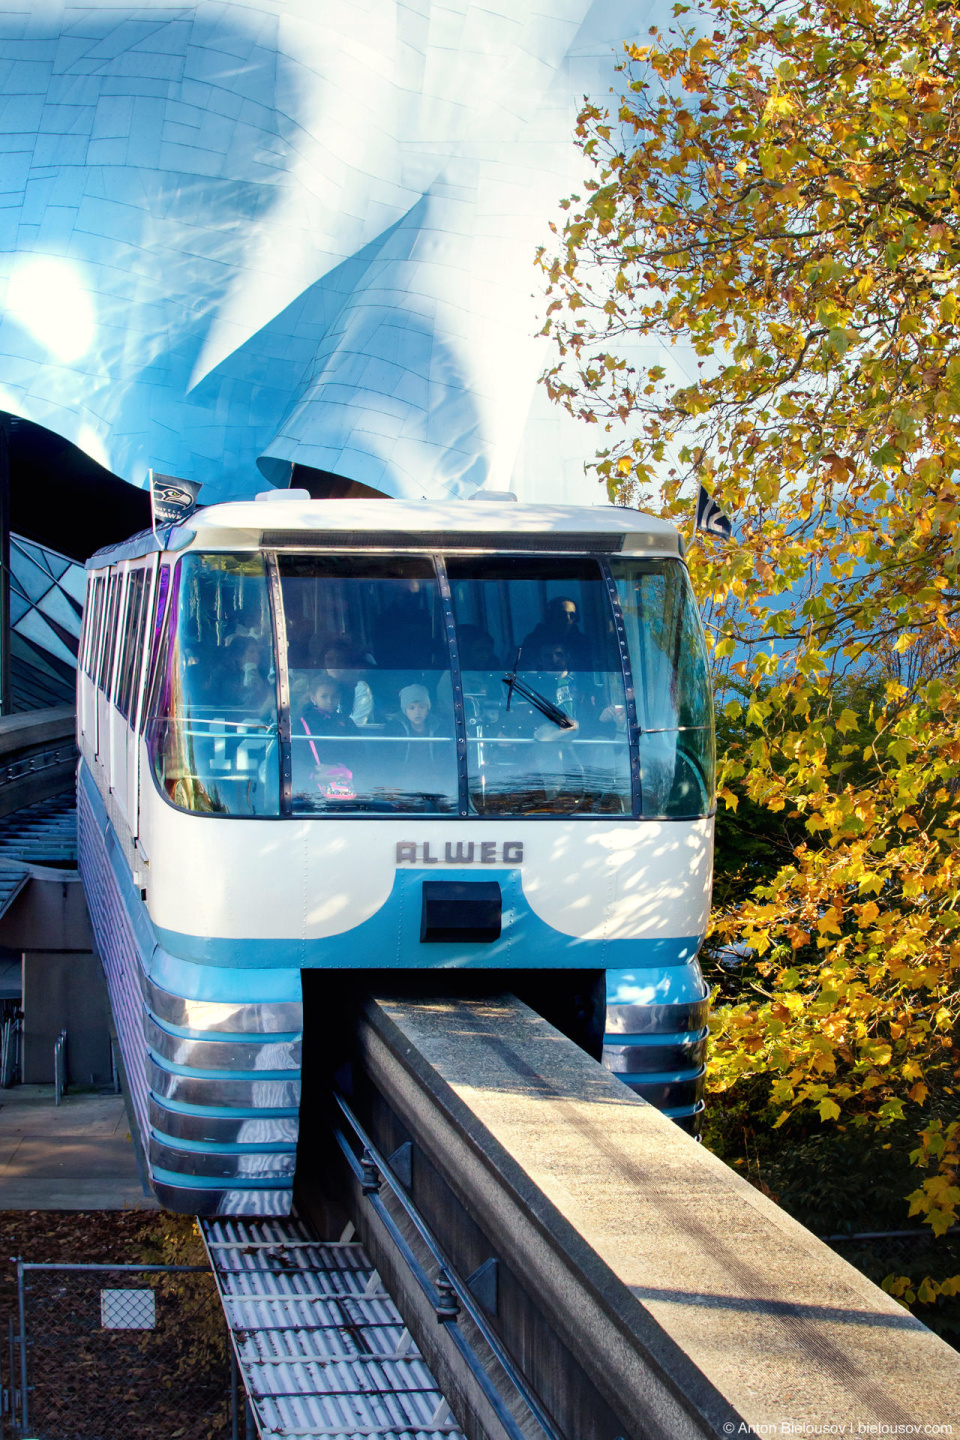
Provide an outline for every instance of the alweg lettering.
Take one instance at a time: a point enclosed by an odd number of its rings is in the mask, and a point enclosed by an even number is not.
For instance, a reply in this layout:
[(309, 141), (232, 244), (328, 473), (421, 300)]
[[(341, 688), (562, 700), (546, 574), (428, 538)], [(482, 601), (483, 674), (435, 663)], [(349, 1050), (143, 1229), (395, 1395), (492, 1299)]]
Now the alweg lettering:
[(426, 842), (419, 844), (412, 842), (396, 842), (396, 865), (427, 865), (441, 863), (455, 865), (490, 864), (518, 865), (523, 863), (523, 842), (509, 842), (483, 841), (478, 843), (470, 842), (446, 842), (441, 855), (439, 842)]

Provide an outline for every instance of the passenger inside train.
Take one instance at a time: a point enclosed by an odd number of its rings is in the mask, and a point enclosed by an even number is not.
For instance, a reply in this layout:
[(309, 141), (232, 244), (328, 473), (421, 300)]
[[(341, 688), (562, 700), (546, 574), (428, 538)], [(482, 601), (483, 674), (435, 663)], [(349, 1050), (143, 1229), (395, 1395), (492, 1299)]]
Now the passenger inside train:
[[(149, 712), (148, 738), (160, 787), (174, 805), (219, 814), (457, 813), (465, 784), (467, 813), (515, 815), (688, 815), (708, 811), (711, 769), (709, 692), (688, 585), (681, 565), (665, 560), (611, 558), (608, 574), (589, 556), (447, 555), (445, 563), (457, 648), (449, 645), (447, 615), (434, 562), (427, 556), (277, 553), (279, 602), (271, 603), (265, 556), (188, 553), (175, 568)], [(281, 714), (289, 716), (290, 791), (281, 788)], [(614, 586), (630, 661), (625, 673), (611, 597)], [(459, 698), (466, 776), (458, 768), (455, 716)]]

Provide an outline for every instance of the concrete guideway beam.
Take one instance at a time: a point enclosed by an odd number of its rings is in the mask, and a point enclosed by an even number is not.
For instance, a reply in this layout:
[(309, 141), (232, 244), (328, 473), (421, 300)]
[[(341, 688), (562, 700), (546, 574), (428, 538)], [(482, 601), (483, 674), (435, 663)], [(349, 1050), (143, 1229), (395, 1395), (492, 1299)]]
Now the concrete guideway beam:
[[(942, 1426), (956, 1419), (960, 1355), (791, 1218), (511, 995), (488, 1000), (371, 999), (361, 1021), (352, 1103), (382, 1156), (401, 1151), (410, 1197), (462, 1279), (492, 1258), (498, 1262), (498, 1300), (492, 1328), (563, 1435), (580, 1440), (670, 1440), (741, 1433), (803, 1434), (803, 1427), (845, 1422), (852, 1426)], [(415, 1319), (423, 1301), (359, 1196), (353, 1197), (362, 1233), (454, 1409), (457, 1386), (439, 1325)], [(458, 1415), (471, 1437), (485, 1434), (482, 1425)]]

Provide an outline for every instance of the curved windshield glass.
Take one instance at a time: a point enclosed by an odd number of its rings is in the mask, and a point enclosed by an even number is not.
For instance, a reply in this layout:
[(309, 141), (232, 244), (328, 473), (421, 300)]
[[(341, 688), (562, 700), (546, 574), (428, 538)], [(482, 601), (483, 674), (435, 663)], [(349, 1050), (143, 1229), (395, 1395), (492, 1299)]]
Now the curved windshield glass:
[(464, 700), (470, 809), (476, 814), (631, 814), (630, 766), (623, 672), (606, 585), (597, 562), (591, 559), (492, 557), (448, 558), (447, 567), (455, 615)]
[[(185, 810), (231, 816), (355, 814), (598, 815), (691, 818), (711, 813), (714, 801), (713, 711), (705, 647), (686, 569), (678, 559), (610, 557), (609, 566), (588, 556), (449, 555), (445, 562), (453, 613), (444, 603), (434, 561), (426, 556), (283, 553), (187, 554), (160, 578), (170, 577), (164, 632), (156, 637), (145, 734), (157, 783), (170, 802)], [(610, 572), (619, 595), (636, 701), (636, 739), (611, 595)], [(459, 679), (451, 667), (449, 636), (456, 627)]]
[(613, 558), (611, 564), (624, 620), (636, 698), (639, 738), (642, 815), (685, 818), (711, 813), (714, 805), (715, 767), (712, 693), (701, 626), (685, 566), (678, 560)]
[(419, 812), (448, 813), (458, 808), (458, 774), (448, 647), (439, 588), (433, 563), (425, 558), (285, 555), (278, 556), (290, 694), (290, 730), (293, 813)]
[(279, 759), (276, 676), (272, 627), (263, 555), (188, 554), (180, 562), (175, 576), (164, 681), (145, 732), (157, 783), (172, 803), (185, 810), (240, 816), (279, 815)]

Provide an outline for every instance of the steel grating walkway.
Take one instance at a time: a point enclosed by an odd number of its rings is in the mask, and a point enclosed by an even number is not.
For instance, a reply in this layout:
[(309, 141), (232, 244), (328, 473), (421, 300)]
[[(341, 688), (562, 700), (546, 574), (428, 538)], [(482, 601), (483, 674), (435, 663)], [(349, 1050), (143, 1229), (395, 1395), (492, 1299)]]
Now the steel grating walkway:
[(200, 1222), (247, 1393), (261, 1437), (335, 1437), (339, 1440), (418, 1440), (464, 1440), (432, 1376), (359, 1242), (348, 1239), (333, 1243), (317, 1240), (302, 1221), (296, 1219), (204, 1219)]

